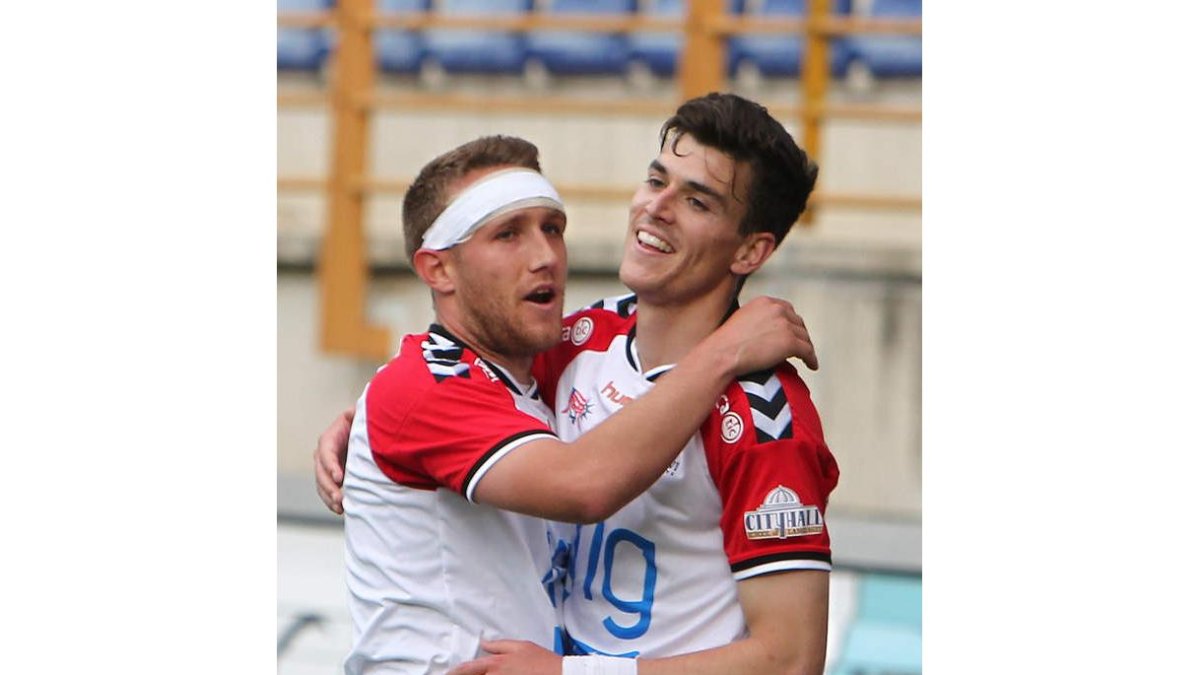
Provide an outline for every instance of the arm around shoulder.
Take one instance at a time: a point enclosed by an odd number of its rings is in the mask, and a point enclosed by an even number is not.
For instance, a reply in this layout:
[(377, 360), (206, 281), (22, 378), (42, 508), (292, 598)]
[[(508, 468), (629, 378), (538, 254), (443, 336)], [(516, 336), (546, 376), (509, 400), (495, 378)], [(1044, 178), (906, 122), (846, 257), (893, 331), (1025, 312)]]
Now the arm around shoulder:
[(592, 523), (608, 517), (649, 487), (662, 474), (713, 409), (716, 401), (734, 376), (764, 369), (811, 347), (801, 323), (788, 303), (760, 297), (741, 309), (691, 351), (646, 394), (570, 444), (548, 438), (530, 442), (500, 459), (481, 477), (473, 498), (497, 507), (565, 522)]
[(499, 459), (480, 479), (472, 498), (499, 508), (566, 522), (593, 523), (607, 518), (653, 484), (666, 469), (710, 413), (718, 397), (739, 368), (738, 342), (715, 334), (691, 352), (650, 391), (574, 441), (565, 442), (554, 439), (534, 439)]

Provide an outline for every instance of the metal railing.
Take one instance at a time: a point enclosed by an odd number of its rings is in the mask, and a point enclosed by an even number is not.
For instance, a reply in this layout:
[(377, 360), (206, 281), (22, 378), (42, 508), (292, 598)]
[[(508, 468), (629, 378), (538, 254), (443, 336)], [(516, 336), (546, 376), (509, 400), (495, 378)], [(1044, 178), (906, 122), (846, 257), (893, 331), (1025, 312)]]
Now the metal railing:
[[(334, 118), (333, 152), (328, 177), (280, 176), (279, 190), (324, 190), (327, 194), (327, 220), (318, 265), (321, 293), (321, 346), (327, 351), (378, 359), (389, 356), (394, 346), (387, 328), (369, 323), (364, 312), (369, 272), (363, 213), (366, 196), (376, 193), (403, 193), (409, 180), (369, 176), (366, 171), (368, 121), (374, 112), (391, 109), (478, 109), (573, 114), (670, 114), (675, 108), (659, 99), (632, 97), (603, 101), (566, 96), (504, 96), (427, 92), (383, 92), (376, 90), (372, 30), (379, 28), (420, 30), (434, 28), (492, 29), (525, 32), (550, 29), (621, 33), (679, 31), (684, 38), (676, 81), (678, 102), (725, 88), (726, 43), (730, 36), (746, 34), (805, 34), (808, 42), (798, 87), (803, 104), (771, 107), (774, 114), (800, 120), (802, 146), (820, 164), (822, 123), (834, 118), (920, 124), (920, 107), (828, 103), (831, 38), (868, 33), (920, 35), (922, 21), (834, 16), (830, 0), (810, 0), (809, 16), (803, 19), (768, 18), (725, 15), (724, 0), (690, 0), (685, 16), (679, 19), (642, 15), (621, 16), (528, 14), (509, 16), (463, 16), (432, 13), (384, 14), (374, 11), (373, 0), (340, 0), (334, 12), (282, 12), (277, 19), (280, 27), (305, 28), (333, 27), (339, 32), (338, 49), (333, 59), (332, 85), (322, 92), (279, 91), (278, 106), (329, 106)], [(834, 194), (817, 191), (803, 220), (808, 224), (817, 208), (842, 206), (910, 210), (921, 209), (920, 197), (872, 194)], [(628, 198), (628, 186), (558, 185), (564, 198), (609, 198), (617, 202)]]

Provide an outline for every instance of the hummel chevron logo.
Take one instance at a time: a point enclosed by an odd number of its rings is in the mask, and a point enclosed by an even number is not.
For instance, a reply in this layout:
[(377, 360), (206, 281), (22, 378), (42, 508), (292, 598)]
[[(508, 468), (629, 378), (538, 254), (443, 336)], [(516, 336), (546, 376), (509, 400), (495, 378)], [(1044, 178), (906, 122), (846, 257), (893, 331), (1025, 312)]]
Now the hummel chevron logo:
[(469, 378), (469, 365), (460, 361), (463, 351), (461, 347), (445, 337), (431, 333), (427, 341), (422, 342), (423, 356), (431, 373), (438, 383), (449, 377), (460, 377)]
[(740, 378), (739, 383), (746, 394), (752, 410), (752, 415), (758, 442), (764, 442), (792, 437), (792, 420), (790, 408), (780, 380), (771, 371), (765, 371)]
[(614, 312), (623, 318), (628, 318), (636, 308), (637, 302), (637, 298), (635, 294), (628, 294), (626, 295), (610, 297), (601, 299), (589, 306), (593, 309), (602, 309), (607, 311)]

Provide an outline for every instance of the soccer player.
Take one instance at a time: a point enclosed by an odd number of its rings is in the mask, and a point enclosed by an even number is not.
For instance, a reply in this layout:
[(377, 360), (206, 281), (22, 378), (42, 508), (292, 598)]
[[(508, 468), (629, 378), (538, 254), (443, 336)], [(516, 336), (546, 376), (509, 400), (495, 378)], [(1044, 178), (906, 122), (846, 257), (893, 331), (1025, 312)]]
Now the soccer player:
[(463, 145), (425, 165), (405, 196), (403, 221), (407, 249), (417, 276), (431, 289), (437, 321), (426, 333), (404, 337), (398, 354), (377, 372), (358, 401), (350, 431), (345, 483), (346, 557), (355, 640), (344, 666), (347, 672), (440, 673), (480, 653), (480, 641), (509, 635), (547, 649), (563, 646), (556, 635), (557, 618), (540, 580), (552, 569), (545, 519), (585, 523), (603, 520), (649, 486), (666, 469), (735, 374), (755, 371), (790, 355), (810, 354), (806, 331), (787, 303), (766, 298), (747, 306), (687, 354), (660, 386), (600, 426), (565, 443), (551, 431), (552, 414), (531, 375), (534, 356), (560, 342), (566, 254), (562, 236), (567, 222), (558, 195), (541, 174), (535, 146), (517, 138), (488, 137)]
[[(822, 673), (826, 648), (830, 544), (823, 513), (839, 475), (805, 385), (791, 366), (783, 364), (732, 382), (683, 451), (648, 491), (599, 524), (559, 527), (561, 546), (571, 553), (562, 591), (563, 621), (575, 653), (637, 656), (637, 662), (601, 660), (591, 672), (654, 675)], [(558, 416), (556, 428), (562, 440), (574, 438), (657, 388), (655, 382), (731, 313), (741, 284), (774, 252), (804, 208), (818, 172), (783, 127), (760, 106), (732, 95), (711, 95), (686, 102), (662, 127), (659, 154), (633, 199), (620, 278), (636, 295), (602, 302), (565, 319), (562, 344), (537, 361), (535, 376)], [(519, 641), (485, 643), (493, 654), (456, 669), (450, 675), (514, 674), (531, 675), (575, 672), (573, 662)]]

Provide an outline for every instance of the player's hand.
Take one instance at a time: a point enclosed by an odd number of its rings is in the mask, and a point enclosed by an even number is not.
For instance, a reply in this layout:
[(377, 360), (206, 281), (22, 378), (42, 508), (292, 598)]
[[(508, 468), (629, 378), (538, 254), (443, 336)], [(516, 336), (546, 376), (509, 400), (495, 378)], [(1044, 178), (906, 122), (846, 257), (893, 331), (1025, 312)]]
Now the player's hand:
[(482, 648), (491, 654), (460, 665), (449, 671), (448, 675), (561, 675), (562, 667), (562, 657), (531, 642), (512, 640), (483, 641)]
[(352, 406), (341, 413), (321, 435), (314, 453), (314, 468), (318, 495), (328, 509), (338, 514), (343, 514), (341, 486), (343, 482), (351, 426), (355, 410)]
[(725, 348), (733, 350), (737, 357), (736, 373), (740, 375), (770, 368), (791, 357), (797, 357), (812, 370), (818, 370), (818, 360), (807, 327), (789, 302), (766, 296), (753, 299), (733, 314), (711, 337)]

